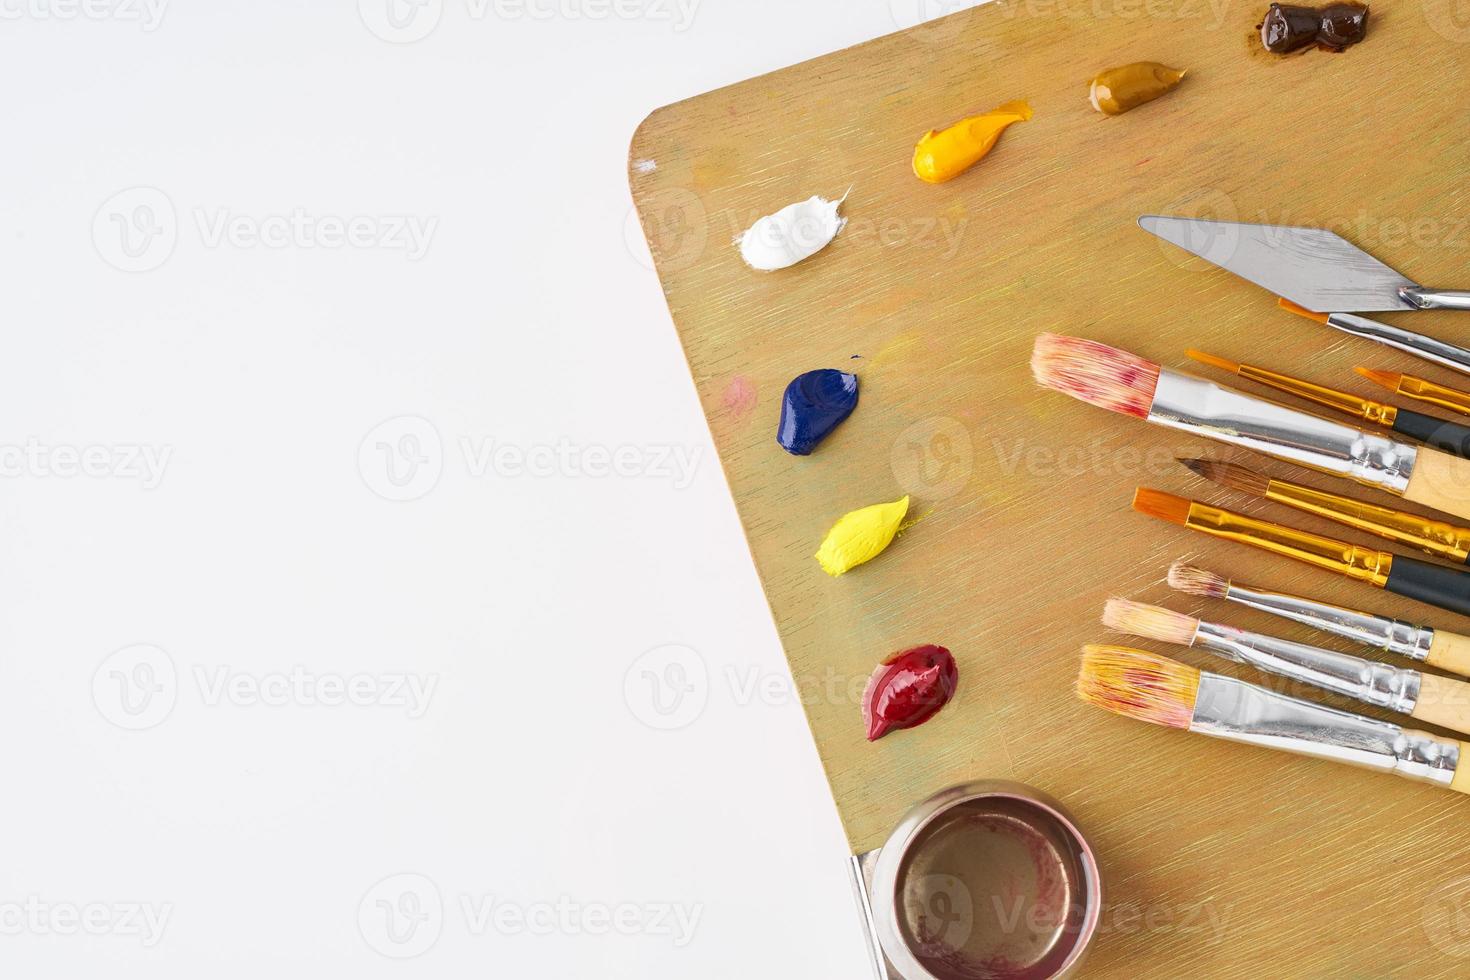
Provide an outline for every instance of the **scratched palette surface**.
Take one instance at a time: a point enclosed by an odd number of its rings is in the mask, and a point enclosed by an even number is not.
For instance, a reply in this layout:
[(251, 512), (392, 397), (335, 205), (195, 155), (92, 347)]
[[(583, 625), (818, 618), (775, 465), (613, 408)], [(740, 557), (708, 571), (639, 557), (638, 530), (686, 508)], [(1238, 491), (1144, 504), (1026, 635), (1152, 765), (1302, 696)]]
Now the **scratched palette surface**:
[[(1303, 640), (1311, 634), (1247, 610), (1170, 594), (1161, 579), (1170, 560), (1185, 555), (1242, 580), (1465, 631), (1470, 623), (1330, 575), (1150, 520), (1128, 509), (1134, 486), (1151, 485), (1371, 545), (1372, 539), (1202, 483), (1172, 461), (1218, 451), (1212, 444), (1100, 411), (1032, 386), (1027, 363), (1034, 335), (1047, 329), (1086, 335), (1187, 370), (1190, 345), (1371, 394), (1349, 370), (1358, 363), (1456, 382), (1448, 372), (1275, 310), (1273, 297), (1156, 240), (1133, 225), (1143, 212), (1331, 227), (1420, 282), (1465, 287), (1470, 260), (1470, 19), (1447, 0), (1375, 4), (1368, 41), (1348, 52), (1273, 59), (1251, 37), (1266, 4), (1192, 0), (1067, 3), (996, 3), (658, 110), (638, 129), (629, 155), (632, 190), (687, 358), (854, 853), (876, 847), (908, 806), (935, 790), (974, 777), (1018, 778), (1062, 798), (1092, 834), (1105, 870), (1109, 904), (1087, 975), (1107, 977), (1449, 977), (1470, 973), (1470, 936), (1453, 928), (1470, 903), (1470, 800), (1403, 780), (1136, 724), (1079, 704), (1071, 693), (1081, 644), (1113, 638), (1096, 622), (1104, 600), (1116, 593)], [(927, 726), (867, 744), (860, 717), (861, 681), (884, 655), (923, 642), (949, 646), (962, 670), (957, 700)], [(730, 240), (760, 216), (813, 194), (842, 195), (849, 225), (825, 251), (792, 269), (763, 275), (745, 268)], [(796, 374), (823, 366), (858, 372), (860, 407), (811, 457), (788, 457), (773, 441), (782, 388)], [(922, 185), (909, 170), (913, 143), (926, 130), (1019, 97), (1031, 101), (1035, 119), (1013, 126), (979, 167), (945, 185)], [(882, 557), (835, 580), (811, 558), (827, 527), (847, 510), (907, 494), (921, 517)], [(1190, 69), (1176, 92), (1119, 118), (1103, 118), (1087, 106), (1087, 81), (1098, 69), (1148, 59)], [(1470, 313), (1384, 314), (1385, 320), (1470, 343)], [(1202, 653), (1139, 643), (1204, 668), (1249, 676)], [(1268, 463), (1267, 471), (1329, 488), (1331, 479)]]

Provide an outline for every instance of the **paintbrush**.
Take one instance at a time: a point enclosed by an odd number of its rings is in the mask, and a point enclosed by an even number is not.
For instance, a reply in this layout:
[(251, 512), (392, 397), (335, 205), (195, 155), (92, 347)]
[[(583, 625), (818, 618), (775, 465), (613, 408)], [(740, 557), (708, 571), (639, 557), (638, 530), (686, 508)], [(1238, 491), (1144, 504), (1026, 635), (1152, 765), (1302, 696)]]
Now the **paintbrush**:
[(1419, 721), (1466, 733), (1470, 725), (1470, 684), (1408, 668), (1400, 668), (1351, 655), (1206, 621), (1161, 607), (1116, 598), (1108, 601), (1101, 619), (1108, 628), (1140, 637), (1188, 647), (1200, 646), (1237, 663), (1410, 716)]
[(1241, 363), (1192, 349), (1185, 352), (1192, 359), (1281, 391), (1289, 393), (1462, 457), (1470, 457), (1470, 427), (1449, 422), (1427, 415), (1310, 382), (1285, 374), (1254, 365)]
[(1239, 583), (1218, 574), (1178, 560), (1171, 565), (1166, 579), (1171, 588), (1192, 595), (1229, 601), (1318, 629), (1374, 649), (1382, 650), (1464, 676), (1470, 676), (1470, 637), (1284, 593), (1277, 592)]
[(1383, 551), (1378, 551), (1243, 515), (1141, 486), (1136, 492), (1132, 506), (1138, 512), (1217, 537), (1251, 545), (1353, 578), (1397, 594), (1470, 616), (1470, 573)]
[(1096, 342), (1045, 333), (1036, 339), (1031, 366), (1037, 382), (1090, 404), (1348, 478), (1464, 518), (1470, 518), (1470, 462), (1436, 450), (1389, 439), (1229, 389)]
[(1463, 563), (1470, 559), (1470, 528), (1422, 517), (1387, 507), (1361, 502), (1348, 497), (1273, 478), (1235, 463), (1214, 460), (1181, 458), (1177, 461), (1197, 474), (1221, 485), (1288, 506), (1421, 550), (1433, 556)]
[(1353, 370), (1363, 377), (1398, 394), (1464, 414), (1470, 415), (1470, 393), (1435, 383), (1426, 379), (1397, 372), (1377, 370), (1357, 366)]
[(1124, 647), (1093, 645), (1085, 646), (1076, 689), (1080, 700), (1123, 716), (1150, 723), (1384, 771), (1470, 794), (1470, 764), (1459, 766), (1466, 744), (1285, 695), (1230, 677), (1199, 670), (1173, 660)]
[(1380, 343), (1462, 373), (1470, 373), (1470, 349), (1451, 344), (1426, 335), (1407, 330), (1365, 317), (1347, 313), (1319, 313), (1280, 297), (1277, 304), (1283, 309), (1354, 336)]

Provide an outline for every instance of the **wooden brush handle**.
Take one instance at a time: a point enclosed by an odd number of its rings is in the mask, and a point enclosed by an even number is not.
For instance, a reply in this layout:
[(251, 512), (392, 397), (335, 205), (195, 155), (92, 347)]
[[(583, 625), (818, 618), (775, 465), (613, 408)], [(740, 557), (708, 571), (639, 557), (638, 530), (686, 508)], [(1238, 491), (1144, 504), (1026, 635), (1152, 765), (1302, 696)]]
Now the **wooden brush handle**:
[(1462, 733), (1470, 733), (1470, 683), (1463, 681), (1426, 673), (1421, 675), (1421, 686), (1418, 700), (1411, 714), (1413, 718)]
[(1437, 450), (1420, 448), (1407, 486), (1403, 498), (1461, 518), (1470, 518), (1470, 462)]
[(1430, 666), (1463, 676), (1470, 677), (1470, 638), (1451, 632), (1435, 629), (1426, 660)]

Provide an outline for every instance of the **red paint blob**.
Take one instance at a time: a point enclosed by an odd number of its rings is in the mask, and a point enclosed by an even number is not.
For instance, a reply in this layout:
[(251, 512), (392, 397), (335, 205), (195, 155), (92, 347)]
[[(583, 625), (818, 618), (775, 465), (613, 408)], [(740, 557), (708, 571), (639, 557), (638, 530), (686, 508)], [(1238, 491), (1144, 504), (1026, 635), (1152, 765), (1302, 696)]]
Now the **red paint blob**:
[(894, 730), (912, 728), (922, 724), (939, 712), (953, 698), (958, 682), (958, 667), (949, 649), (934, 645), (923, 645), (891, 655), (877, 669), (869, 679), (863, 698), (863, 717), (869, 742), (874, 741)]

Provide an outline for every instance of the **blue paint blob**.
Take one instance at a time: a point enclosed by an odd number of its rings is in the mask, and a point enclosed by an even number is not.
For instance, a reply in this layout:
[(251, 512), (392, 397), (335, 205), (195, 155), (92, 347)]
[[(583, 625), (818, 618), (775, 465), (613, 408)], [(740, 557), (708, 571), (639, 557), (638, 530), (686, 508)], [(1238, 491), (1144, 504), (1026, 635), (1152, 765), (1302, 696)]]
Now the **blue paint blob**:
[(807, 455), (844, 420), (851, 414), (858, 402), (858, 380), (856, 376), (833, 369), (819, 369), (799, 375), (789, 383), (784, 393), (777, 439), (778, 444), (793, 455)]

